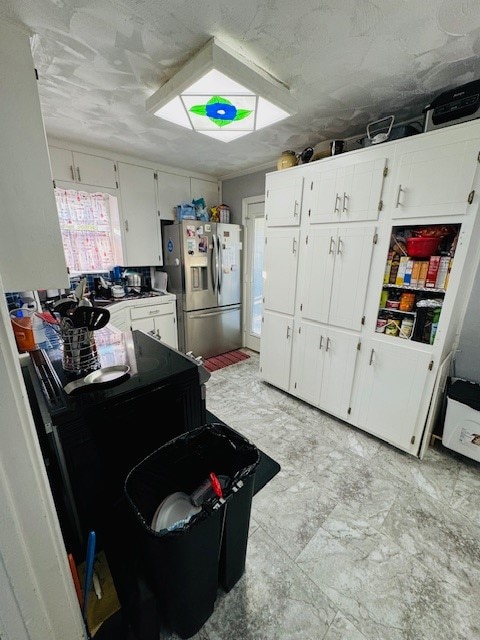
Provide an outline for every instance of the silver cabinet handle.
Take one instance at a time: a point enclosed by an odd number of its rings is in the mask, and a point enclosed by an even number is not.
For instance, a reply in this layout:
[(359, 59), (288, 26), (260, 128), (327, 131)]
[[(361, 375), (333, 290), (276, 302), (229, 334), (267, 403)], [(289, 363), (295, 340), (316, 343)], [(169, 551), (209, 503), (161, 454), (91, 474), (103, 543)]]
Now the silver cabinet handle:
[(296, 199), (295, 201), (294, 206), (294, 215), (295, 217), (298, 216), (298, 207), (299, 203)]
[(340, 201), (340, 197), (338, 193), (336, 193), (335, 201), (334, 212), (339, 213), (340, 213), (340, 210), (338, 205), (336, 204)]
[(331, 343), (329, 336), (328, 338), (327, 336), (326, 347), (325, 351), (328, 352), (330, 347), (330, 341)]
[(70, 165), (70, 169), (73, 182), (75, 179), (75, 173), (73, 165)]
[(296, 252), (296, 239), (294, 236), (293, 240), (292, 249), (292, 253), (295, 254)]
[(343, 242), (340, 236), (338, 237), (337, 248), (337, 255), (341, 253), (342, 253), (341, 248), (341, 244), (343, 244)]
[(320, 350), (322, 349), (323, 341), (323, 335), (321, 335), (320, 338), (319, 348)]
[(330, 241), (329, 250), (329, 254), (331, 254), (335, 251), (333, 250), (332, 252), (332, 243), (334, 248), (335, 248), (335, 242), (333, 236), (331, 236)]
[(348, 199), (346, 192), (344, 192), (343, 195), (343, 205), (342, 210), (343, 212), (347, 212), (347, 208), (346, 204)]
[(289, 339), (290, 335), (290, 330), (291, 330), (290, 326), (287, 326), (286, 338)]
[(371, 352), (369, 364), (369, 366), (372, 365), (374, 358), (374, 353), (375, 353), (373, 348), (372, 347)]
[(79, 182), (81, 182), (81, 178), (80, 171), (79, 167), (77, 165), (76, 171), (77, 169), (77, 177)]
[(400, 197), (402, 192), (404, 191), (401, 184), (399, 184), (398, 190), (396, 203), (395, 207), (398, 208), (400, 205), (401, 207)]
[(128, 220), (125, 220), (124, 224), (125, 228), (125, 231), (128, 232), (129, 230), (128, 224)]

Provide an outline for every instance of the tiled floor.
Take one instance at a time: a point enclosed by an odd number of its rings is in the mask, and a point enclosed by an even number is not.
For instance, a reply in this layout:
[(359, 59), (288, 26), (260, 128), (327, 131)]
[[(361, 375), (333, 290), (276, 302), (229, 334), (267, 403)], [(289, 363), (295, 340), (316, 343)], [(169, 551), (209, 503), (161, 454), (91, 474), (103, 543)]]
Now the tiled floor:
[(195, 638), (199, 640), (480, 640), (480, 465), (441, 448), (429, 449), (423, 461), (403, 453), (357, 429), (341, 422), (260, 381), (258, 374), (259, 360), (256, 353), (246, 351), (252, 358), (213, 373), (207, 384), (207, 409), (248, 438), (282, 465), (282, 471), (254, 497), (245, 575), (229, 593), (218, 595), (214, 613)]

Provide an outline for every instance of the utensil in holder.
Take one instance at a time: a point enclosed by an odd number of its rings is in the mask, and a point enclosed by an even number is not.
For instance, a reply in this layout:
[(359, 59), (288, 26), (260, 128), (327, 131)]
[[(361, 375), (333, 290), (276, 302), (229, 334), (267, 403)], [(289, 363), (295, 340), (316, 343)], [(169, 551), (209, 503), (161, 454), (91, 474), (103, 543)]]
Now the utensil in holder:
[(77, 374), (84, 374), (97, 369), (101, 366), (98, 355), (93, 331), (89, 331), (87, 327), (74, 327), (67, 323), (61, 323), (60, 334), (63, 344), (62, 368), (66, 371)]

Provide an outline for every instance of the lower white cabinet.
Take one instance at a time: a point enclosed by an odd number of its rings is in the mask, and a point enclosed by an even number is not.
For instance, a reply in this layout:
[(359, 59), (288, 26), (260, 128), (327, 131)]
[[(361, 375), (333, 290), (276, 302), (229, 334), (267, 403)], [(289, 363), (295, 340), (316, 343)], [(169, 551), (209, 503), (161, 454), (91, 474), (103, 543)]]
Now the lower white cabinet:
[(293, 317), (269, 311), (264, 311), (262, 322), (262, 337), (260, 357), (260, 370), (262, 379), (271, 384), (285, 391), (289, 391), (290, 368), (293, 333)]
[(294, 332), (291, 367), (290, 384), (290, 392), (294, 395), (343, 419), (348, 418), (356, 362), (360, 341), (358, 335), (311, 322), (302, 321)]
[(432, 391), (434, 374), (431, 369), (431, 353), (420, 348), (412, 348), (411, 342), (406, 349), (402, 344), (394, 344), (381, 339), (372, 339), (362, 343), (361, 352), (361, 365), (358, 372), (356, 388), (352, 406), (356, 425), (365, 430), (408, 452), (417, 452), (426, 417), (427, 406), (422, 406), (422, 399), (428, 398)]
[(176, 316), (176, 308), (174, 300), (152, 304), (140, 304), (136, 305), (130, 309), (130, 325), (132, 330), (139, 329), (152, 334), (163, 342), (176, 349), (178, 348), (178, 342)]
[(128, 331), (130, 328), (130, 318), (129, 314), (128, 309), (123, 303), (119, 303), (108, 307), (110, 313), (110, 317), (109, 322), (111, 324), (116, 328), (121, 331)]

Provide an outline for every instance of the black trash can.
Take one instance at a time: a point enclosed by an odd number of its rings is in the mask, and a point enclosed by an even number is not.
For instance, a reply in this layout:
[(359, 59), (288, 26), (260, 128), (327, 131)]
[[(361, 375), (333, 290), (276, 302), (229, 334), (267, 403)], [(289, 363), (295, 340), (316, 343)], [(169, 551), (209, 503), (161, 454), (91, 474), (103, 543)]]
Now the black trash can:
[[(130, 471), (125, 480), (125, 494), (135, 523), (136, 535), (135, 544), (138, 557), (149, 585), (157, 600), (161, 625), (183, 638), (189, 638), (197, 633), (213, 612), (219, 585), (228, 592), (244, 573), (255, 471), (261, 458), (257, 447), (237, 432), (222, 424), (214, 423), (199, 427), (173, 439), (149, 455)], [(158, 523), (152, 522), (159, 513), (159, 507), (177, 491), (191, 496), (213, 473), (222, 478), (223, 494), (221, 498), (210, 490), (197, 513), (165, 529), (156, 530)]]

